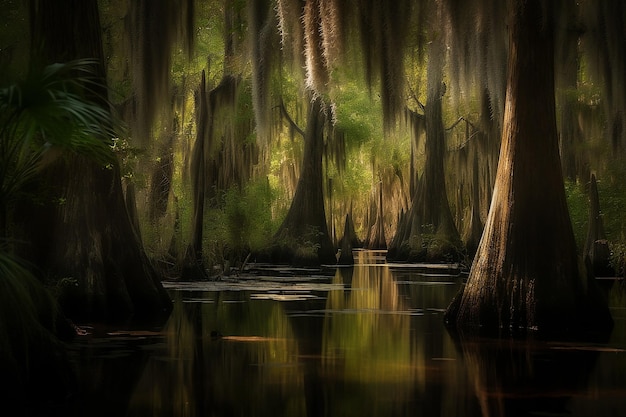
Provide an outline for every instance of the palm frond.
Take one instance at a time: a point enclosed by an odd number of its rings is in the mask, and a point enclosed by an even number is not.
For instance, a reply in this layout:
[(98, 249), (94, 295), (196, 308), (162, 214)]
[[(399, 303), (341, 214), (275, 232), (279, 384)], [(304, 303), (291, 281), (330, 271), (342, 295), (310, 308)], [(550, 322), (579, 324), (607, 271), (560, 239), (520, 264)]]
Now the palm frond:
[(57, 63), (42, 67), (32, 67), (25, 79), (16, 81), (4, 87), (0, 87), (0, 204), (5, 204), (18, 193), (21, 188), (36, 175), (43, 155), (53, 148), (86, 155), (104, 164), (110, 163), (114, 157), (111, 149), (112, 139), (116, 136), (108, 102), (101, 92), (106, 90), (95, 75), (96, 60), (82, 59), (65, 63)]

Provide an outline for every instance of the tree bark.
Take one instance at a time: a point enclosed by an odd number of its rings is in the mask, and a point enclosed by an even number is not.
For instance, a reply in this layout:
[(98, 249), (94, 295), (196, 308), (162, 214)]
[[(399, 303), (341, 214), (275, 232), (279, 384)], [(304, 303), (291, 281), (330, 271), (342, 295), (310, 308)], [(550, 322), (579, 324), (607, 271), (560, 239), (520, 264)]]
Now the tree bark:
[(479, 168), (478, 163), (478, 156), (475, 152), (473, 155), (472, 182), (471, 187), (470, 217), (464, 234), (463, 239), (467, 253), (470, 259), (473, 259), (478, 247), (483, 231), (484, 226), (480, 218), (480, 194), (479, 189), (480, 185), (478, 172)]
[(196, 100), (198, 127), (192, 153), (191, 169), (193, 200), (193, 207), (191, 240), (185, 252), (181, 270), (181, 278), (185, 280), (191, 280), (204, 279), (208, 277), (203, 260), (202, 245), (203, 235), (205, 196), (205, 159), (206, 147), (210, 147), (210, 135), (211, 123), (209, 111), (208, 97), (206, 89), (206, 73), (202, 71), (201, 82)]
[(387, 249), (387, 242), (385, 234), (383, 206), (383, 182), (379, 180), (377, 197), (370, 202), (370, 212), (369, 216), (371, 225), (369, 225), (369, 233), (366, 242), (366, 246), (368, 249), (383, 250)]
[(274, 237), (274, 244), (272, 257), (274, 261), (296, 264), (308, 264), (315, 265), (336, 263), (335, 251), (328, 231), (324, 205), (322, 160), (324, 140), (324, 128), (326, 121), (322, 99), (318, 97), (311, 101), (305, 129), (303, 163), (301, 173), (292, 203), (285, 219)]
[[(171, 301), (146, 255), (132, 224), (125, 204), (118, 163), (108, 168), (78, 155), (68, 155), (54, 163), (43, 172), (40, 179), (40, 192), (45, 199), (45, 206), (30, 204), (23, 212), (24, 228), (30, 245), (25, 248), (27, 255), (42, 271), (57, 279), (72, 277), (77, 285), (66, 287), (61, 297), (62, 306), (71, 317), (82, 320), (111, 319), (125, 319), (132, 316), (152, 319), (171, 310)], [(36, 58), (49, 62), (67, 61), (79, 58), (95, 58), (99, 64), (94, 66), (95, 75), (101, 82), (102, 90), (93, 100), (105, 106), (106, 91), (98, 5), (96, 0), (65, 0), (47, 1), (31, 0), (31, 17), (33, 50), (41, 54)]]
[(353, 246), (353, 242), (356, 238), (350, 215), (351, 214), (347, 214), (345, 219), (344, 232), (343, 236), (340, 243), (341, 252), (337, 263), (341, 265), (354, 265)]
[(465, 331), (537, 330), (542, 331), (578, 331), (584, 325), (594, 326), (610, 324), (611, 318), (607, 307), (597, 294), (595, 281), (588, 279), (579, 265), (575, 241), (567, 207), (559, 155), (554, 93), (554, 55), (553, 22), (549, 4), (540, 0), (512, 0), (510, 28), (507, 90), (502, 145), (492, 202), (485, 228), (466, 286), (446, 311), (446, 321)]
[(174, 169), (174, 157), (173, 146), (178, 130), (178, 123), (175, 117), (172, 123), (169, 127), (157, 152), (157, 160), (151, 169), (150, 176), (150, 183), (148, 195), (148, 199), (149, 203), (148, 212), (149, 219), (154, 222), (165, 216), (167, 211)]
[(352, 217), (352, 212), (351, 208), (346, 217), (342, 241), (348, 239), (352, 248), (359, 248), (363, 247), (363, 243), (361, 241), (357, 236)]
[(192, 152), (191, 170), (194, 206), (191, 242), (186, 252), (181, 275), (183, 279), (200, 279), (207, 278), (203, 258), (203, 234), (205, 206), (219, 207), (220, 192), (224, 192), (234, 186), (242, 187), (251, 175), (251, 168), (255, 150), (243, 143), (238, 143), (232, 130), (235, 129), (232, 115), (235, 111), (237, 90), (239, 81), (237, 77), (230, 75), (223, 76), (219, 84), (210, 91), (206, 91), (206, 76), (203, 70), (196, 106), (198, 110), (198, 124), (197, 135)]
[(459, 257), (462, 247), (460, 236), (453, 219), (448, 200), (445, 181), (444, 160), (446, 150), (442, 112), (442, 98), (445, 93), (445, 85), (442, 81), (443, 77), (443, 39), (433, 39), (429, 53), (428, 72), (428, 100), (424, 110), (424, 120), (426, 132), (425, 147), (425, 162), (424, 171), (418, 183), (410, 209), (396, 232), (404, 236), (400, 239), (393, 239), (397, 246), (390, 247), (388, 254), (389, 260), (428, 261), (454, 260)]

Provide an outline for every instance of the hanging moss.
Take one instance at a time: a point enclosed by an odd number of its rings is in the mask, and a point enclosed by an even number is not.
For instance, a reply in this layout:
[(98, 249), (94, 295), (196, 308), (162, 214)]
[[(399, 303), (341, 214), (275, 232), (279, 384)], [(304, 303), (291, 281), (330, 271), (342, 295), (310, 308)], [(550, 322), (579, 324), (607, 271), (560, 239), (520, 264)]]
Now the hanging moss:
[[(460, 258), (462, 251), (461, 240), (450, 210), (446, 188), (444, 164), (446, 149), (443, 121), (442, 99), (447, 87), (443, 83), (444, 46), (442, 37), (435, 33), (429, 47), (427, 91), (427, 102), (424, 107), (425, 145), (425, 161), (424, 170), (418, 182), (410, 209), (396, 232), (401, 237), (392, 239), (395, 246), (391, 246), (387, 256), (389, 260), (434, 261), (455, 261)], [(413, 118), (418, 124), (415, 129), (421, 124), (420, 118)]]
[[(302, 8), (302, 2), (299, 0), (277, 0), (276, 9), (278, 20), (278, 28), (281, 38), (281, 43), (288, 57), (297, 64), (301, 63), (303, 47), (303, 31), (301, 30)], [(303, 66), (297, 65), (296, 68), (300, 68)]]
[(458, 99), (464, 95), (468, 98), (477, 92), (484, 90), (488, 92), (490, 117), (500, 125), (503, 116), (506, 80), (506, 60), (508, 52), (508, 46), (505, 35), (506, 31), (508, 2), (499, 0), (475, 0), (473, 1), (448, 1), (442, 2), (444, 9), (444, 24), (449, 40), (451, 86), (454, 96)]
[(248, 18), (249, 32), (254, 35), (250, 36), (251, 50), (252, 78), (252, 94), (254, 106), (257, 133), (257, 137), (261, 143), (267, 144), (270, 134), (270, 118), (271, 114), (270, 95), (270, 82), (273, 69), (277, 60), (276, 45), (278, 41), (278, 37), (276, 17), (273, 11), (271, 2), (264, 0), (254, 0), (248, 2)]
[(585, 31), (582, 37), (582, 47), (586, 56), (588, 57), (590, 74), (597, 83), (602, 86), (603, 94), (603, 100), (607, 121), (607, 138), (615, 150), (622, 152), (626, 149), (626, 95), (623, 91), (626, 87), (626, 37), (623, 32), (626, 24), (626, 4), (618, 0), (610, 0), (599, 2), (590, 0), (580, 1), (582, 23)]
[(327, 126), (327, 113), (321, 98), (317, 97), (311, 101), (307, 119), (307, 125), (305, 133), (302, 171), (299, 177), (297, 187), (288, 212), (267, 250), (258, 252), (259, 259), (271, 260), (273, 262), (306, 265), (336, 264), (335, 251), (328, 230), (325, 211), (323, 188), (323, 178), (322, 161), (324, 138)]
[[(385, 126), (391, 128), (404, 108), (405, 71), (404, 70), (405, 48), (420, 10), (420, 3), (406, 0), (390, 2), (381, 2), (373, 0), (354, 0), (350, 1), (328, 0), (319, 0), (304, 2), (283, 0), (278, 2), (279, 29), (282, 36), (283, 45), (293, 45), (291, 56), (299, 63), (301, 51), (303, 52), (307, 88), (318, 94), (324, 94), (332, 89), (332, 75), (339, 65), (354, 65), (347, 61), (355, 56), (346, 51), (351, 48), (361, 49), (364, 59), (364, 73), (367, 84), (372, 88), (378, 83), (379, 87), (379, 94), (382, 98)], [(295, 24), (302, 18), (302, 27)]]
[(507, 104), (505, 110), (503, 144), (489, 216), (466, 285), (448, 308), (445, 319), (463, 333), (493, 334), (540, 331), (546, 334), (563, 333), (573, 334), (585, 330), (609, 329), (612, 325), (611, 315), (594, 281), (589, 278), (579, 264), (574, 236), (565, 197), (563, 178), (560, 168), (554, 92), (554, 11), (539, 0), (516, 0), (512, 2), (510, 37), (512, 54), (508, 57)]
[(195, 27), (195, 0), (133, 0), (128, 2), (128, 14), (126, 24), (127, 38), (129, 42), (130, 61), (136, 105), (136, 117), (134, 121), (133, 134), (142, 144), (146, 144), (149, 137), (155, 117), (162, 111), (169, 102), (170, 92), (172, 54), (177, 45), (182, 45), (190, 53), (194, 45)]

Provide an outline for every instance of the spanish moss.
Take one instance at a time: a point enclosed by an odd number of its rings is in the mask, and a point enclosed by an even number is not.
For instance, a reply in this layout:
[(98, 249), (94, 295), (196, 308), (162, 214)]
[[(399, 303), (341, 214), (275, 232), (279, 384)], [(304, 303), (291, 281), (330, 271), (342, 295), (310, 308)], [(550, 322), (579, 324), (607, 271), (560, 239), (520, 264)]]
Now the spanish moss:
[(135, 114), (134, 123), (134, 132), (140, 144), (146, 144), (151, 132), (155, 119), (164, 108), (164, 104), (168, 101), (171, 86), (170, 75), (173, 51), (180, 45), (190, 53), (193, 47), (194, 41), (195, 13), (194, 15), (195, 0), (187, 0), (182, 2), (171, 0), (145, 1), (129, 1), (126, 28), (128, 35), (130, 54), (130, 62), (135, 96), (134, 105)]

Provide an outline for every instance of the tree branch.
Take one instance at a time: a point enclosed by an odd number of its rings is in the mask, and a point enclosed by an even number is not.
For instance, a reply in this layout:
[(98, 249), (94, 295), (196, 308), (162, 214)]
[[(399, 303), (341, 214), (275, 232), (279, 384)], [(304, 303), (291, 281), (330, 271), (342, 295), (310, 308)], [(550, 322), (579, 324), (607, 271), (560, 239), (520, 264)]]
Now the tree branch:
[(305, 137), (305, 133), (293, 120), (287, 111), (287, 110), (282, 99), (281, 99), (280, 103), (278, 106), (281, 112), (281, 113), (291, 127), (293, 129), (300, 134), (303, 138)]
[(453, 129), (462, 121), (464, 121), (472, 127), (473, 129), (478, 130), (474, 124), (463, 116), (460, 116), (458, 120), (453, 123), (450, 127), (446, 128), (447, 131), (449, 131)]
[(424, 113), (425, 107), (419, 100), (416, 93), (415, 92), (408, 81), (407, 82), (407, 86), (409, 90), (409, 95), (416, 103), (419, 109)]

